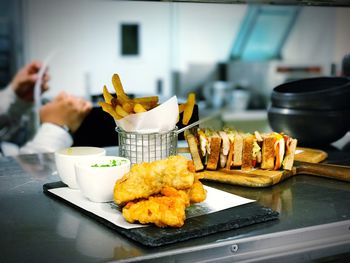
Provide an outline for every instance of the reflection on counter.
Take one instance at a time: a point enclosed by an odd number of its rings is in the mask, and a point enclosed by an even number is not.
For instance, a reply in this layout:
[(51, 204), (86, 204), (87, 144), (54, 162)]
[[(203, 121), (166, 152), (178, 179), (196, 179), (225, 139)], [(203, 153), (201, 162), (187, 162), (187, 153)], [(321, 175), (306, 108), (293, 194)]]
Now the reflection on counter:
[[(224, 190), (237, 195), (247, 198), (256, 200), (262, 205), (270, 208), (280, 213), (280, 218), (282, 217), (284, 218), (293, 215), (293, 193), (292, 189), (295, 184), (295, 178), (289, 178), (289, 179), (272, 187), (262, 188), (251, 188), (247, 187), (237, 186), (226, 184), (219, 184), (223, 191)], [(206, 184), (211, 185), (216, 183), (206, 181), (205, 185)]]
[(78, 216), (74, 213), (70, 213), (69, 208), (66, 208), (68, 207), (61, 205), (63, 206), (58, 209), (56, 232), (61, 236), (65, 238), (74, 239), (77, 237), (77, 234), (80, 223), (80, 220)]
[(107, 230), (102, 232), (101, 229), (97, 224), (93, 224), (89, 223), (87, 219), (82, 220), (77, 232), (76, 245), (77, 250), (83, 254), (95, 258), (106, 258), (111, 259), (114, 254), (114, 248), (117, 242), (119, 243), (121, 239), (117, 239), (113, 232)]
[[(64, 238), (76, 240), (75, 244), (77, 251), (86, 256), (93, 258), (113, 260), (113, 259), (134, 257), (143, 254), (140, 249), (135, 248), (128, 239), (121, 238), (119, 234), (102, 225), (98, 224), (94, 220), (87, 217), (80, 217), (81, 213), (77, 211), (73, 211), (74, 209), (63, 204), (55, 211), (57, 220), (56, 231), (58, 235)], [(56, 199), (51, 201), (57, 203)]]
[(142, 250), (135, 247), (129, 239), (122, 238), (119, 234), (106, 227), (95, 223), (97, 222), (88, 218), (84, 218), (81, 222), (79, 226), (76, 242), (76, 247), (79, 252), (90, 257), (96, 258), (107, 259), (130, 258), (144, 254)]
[(16, 162), (20, 165), (23, 170), (30, 174), (37, 180), (44, 181), (48, 179), (48, 176), (54, 177), (57, 173), (56, 169), (50, 165), (53, 160), (54, 159), (52, 155), (48, 153), (41, 153), (34, 155), (35, 154), (30, 154), (14, 156)]

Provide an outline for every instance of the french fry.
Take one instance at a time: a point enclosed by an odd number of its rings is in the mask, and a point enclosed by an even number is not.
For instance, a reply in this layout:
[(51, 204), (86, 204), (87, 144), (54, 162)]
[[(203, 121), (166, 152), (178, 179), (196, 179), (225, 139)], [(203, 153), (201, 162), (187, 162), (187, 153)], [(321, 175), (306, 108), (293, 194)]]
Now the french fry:
[(136, 98), (132, 99), (132, 100), (135, 104), (138, 103), (142, 105), (146, 110), (148, 110), (152, 109), (158, 105), (158, 100), (159, 100), (158, 96), (148, 96), (150, 97), (146, 97)]
[(114, 97), (111, 101), (111, 103), (110, 103), (113, 107), (114, 108), (119, 104), (118, 99), (119, 98)]
[(106, 86), (104, 84), (103, 91), (103, 96), (106, 103), (111, 104), (114, 97), (110, 94)]
[(152, 110), (150, 109), (154, 108), (154, 106), (147, 104), (143, 104), (137, 103), (141, 105), (142, 105), (143, 108), (147, 111)]
[(186, 103), (182, 103), (184, 104), (180, 104), (179, 107), (179, 114), (183, 112), (186, 106)]
[(134, 112), (133, 111), (134, 106), (132, 102), (124, 102), (122, 105), (122, 107), (126, 112), (130, 114)]
[(176, 123), (178, 123), (180, 118), (180, 115), (184, 110), (186, 106), (186, 103), (182, 103), (184, 104), (179, 104), (178, 108), (179, 106), (179, 115), (177, 117)]
[(118, 74), (113, 74), (112, 78), (112, 82), (114, 89), (116, 93), (116, 96), (113, 96), (108, 90), (106, 86), (103, 87), (103, 95), (105, 102), (99, 102), (99, 104), (105, 112), (109, 113), (113, 118), (118, 120), (123, 118), (131, 114), (145, 112), (152, 109), (158, 105), (159, 97), (157, 96), (152, 96), (136, 98), (133, 99), (129, 98), (125, 92)]
[(129, 113), (125, 111), (122, 107), (123, 106), (117, 105), (116, 108), (116, 113), (121, 116), (124, 117), (128, 116), (129, 114)]
[(114, 99), (113, 97), (112, 104), (114, 107), (115, 109), (117, 105), (120, 105), (121, 106), (125, 103), (129, 103), (122, 100), (119, 98), (115, 97)]
[(143, 107), (144, 106), (139, 103), (136, 103), (134, 106), (134, 112), (137, 113), (146, 112), (147, 110)]
[(118, 99), (119, 105), (123, 105), (121, 104), (126, 103), (130, 101), (131, 100), (127, 97), (123, 96), (118, 96)]
[(135, 98), (132, 100), (136, 103), (145, 104), (151, 104), (156, 105), (158, 103), (159, 97), (157, 96), (149, 96), (147, 97)]
[(189, 93), (188, 96), (187, 102), (185, 107), (182, 121), (183, 125), (187, 125), (190, 120), (192, 116), (195, 103), (195, 93)]
[(124, 102), (126, 102), (130, 100), (129, 98), (124, 91), (121, 81), (118, 74), (113, 74), (112, 79), (112, 83), (116, 92), (118, 98)]
[(107, 112), (108, 113), (115, 119), (121, 119), (122, 117), (115, 112), (112, 105), (105, 102), (98, 102), (98, 104), (102, 107), (103, 111)]

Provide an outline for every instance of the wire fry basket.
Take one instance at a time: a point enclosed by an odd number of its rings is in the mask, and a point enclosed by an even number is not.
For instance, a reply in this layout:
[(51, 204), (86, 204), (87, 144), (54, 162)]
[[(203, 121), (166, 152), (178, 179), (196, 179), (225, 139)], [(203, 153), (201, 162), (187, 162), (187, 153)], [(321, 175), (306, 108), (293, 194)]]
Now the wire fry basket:
[(177, 155), (177, 149), (178, 137), (177, 128), (166, 132), (158, 133), (149, 133), (127, 132), (123, 130), (119, 127), (115, 128), (118, 133), (119, 145), (119, 155), (123, 157), (128, 158), (132, 164), (144, 162), (150, 162), (166, 158), (172, 155)]

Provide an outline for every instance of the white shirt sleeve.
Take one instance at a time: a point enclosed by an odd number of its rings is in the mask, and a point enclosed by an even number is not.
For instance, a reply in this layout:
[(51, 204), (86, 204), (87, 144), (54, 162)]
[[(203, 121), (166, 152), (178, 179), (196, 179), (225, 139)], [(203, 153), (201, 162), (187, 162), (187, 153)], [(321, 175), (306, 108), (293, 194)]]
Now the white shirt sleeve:
[(20, 154), (42, 153), (43, 152), (54, 152), (60, 149), (64, 148), (69, 147), (73, 144), (73, 140), (70, 134), (62, 128), (56, 125), (49, 123), (43, 123), (40, 127), (33, 139), (25, 144), (24, 146), (20, 148)]

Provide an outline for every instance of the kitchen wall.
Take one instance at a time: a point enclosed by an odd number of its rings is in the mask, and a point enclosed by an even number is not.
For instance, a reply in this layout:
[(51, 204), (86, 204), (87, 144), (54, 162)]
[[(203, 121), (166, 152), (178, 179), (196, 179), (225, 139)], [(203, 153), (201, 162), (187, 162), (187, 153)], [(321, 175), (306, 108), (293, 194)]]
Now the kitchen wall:
[[(100, 92), (104, 83), (112, 90), (111, 77), (114, 72), (119, 72), (124, 85), (128, 92), (148, 93), (154, 93), (157, 78), (162, 78), (167, 86), (169, 81), (169, 54), (170, 24), (169, 13), (170, 5), (166, 4), (106, 1), (85, 1), (81, 0), (63, 1), (29, 0), (25, 8), (26, 12), (26, 34), (27, 60), (38, 58), (43, 59), (53, 51), (57, 53), (49, 64), (52, 76), (52, 88), (49, 95), (55, 94), (64, 89), (78, 95), (85, 95), (88, 84), (92, 94)], [(121, 57), (120, 52), (120, 45), (119, 40), (121, 23), (139, 23), (141, 27), (141, 37), (140, 56), (136, 57)]]
[[(43, 59), (53, 51), (57, 51), (50, 63), (50, 69), (53, 77), (51, 90), (49, 95), (54, 95), (62, 89), (70, 90), (73, 94), (84, 95), (86, 91), (87, 80), (93, 94), (100, 92), (104, 83), (111, 87), (110, 81), (112, 73), (119, 72), (127, 92), (150, 94), (155, 93), (157, 80), (163, 81), (164, 95), (169, 95), (171, 91), (170, 84), (170, 68), (185, 70), (189, 60), (201, 63), (213, 63), (220, 59), (225, 60), (231, 46), (235, 32), (244, 13), (245, 6), (221, 5), (181, 5), (168, 3), (111, 1), (60, 1), (28, 0), (25, 7), (26, 45), (27, 61), (38, 58)], [(120, 39), (119, 24), (126, 22), (139, 23), (141, 27), (140, 55), (136, 57), (124, 57), (120, 55)], [(174, 37), (181, 39), (177, 41)]]
[(333, 62), (334, 52), (334, 40), (336, 35), (334, 30), (335, 26), (336, 8), (310, 7), (308, 8), (303, 8), (299, 15), (294, 28), (291, 33), (283, 51), (283, 57), (288, 61), (292, 61), (308, 63), (328, 63)]
[[(212, 65), (214, 67), (216, 63), (227, 59), (246, 9), (247, 5), (207, 4), (170, 3), (123, 1), (76, 0), (68, 1), (26, 0), (23, 7), (24, 21), (24, 38), (26, 61), (34, 59), (44, 59), (53, 51), (57, 52), (50, 62), (50, 69), (52, 77), (51, 89), (47, 96), (53, 96), (61, 90), (67, 90), (74, 94), (83, 96), (100, 93), (104, 84), (113, 89), (110, 80), (113, 73), (119, 72), (126, 91), (139, 94), (156, 94), (157, 81), (161, 80), (165, 97), (173, 93), (171, 82), (171, 72), (175, 70), (184, 73), (194, 64)], [(350, 33), (346, 28), (349, 23), (350, 9), (304, 7), (296, 26), (289, 39), (283, 54), (288, 60), (315, 60), (329, 63), (334, 62), (339, 64), (343, 55), (350, 52)], [(140, 24), (140, 55), (135, 57), (120, 55), (120, 23), (136, 23)]]

